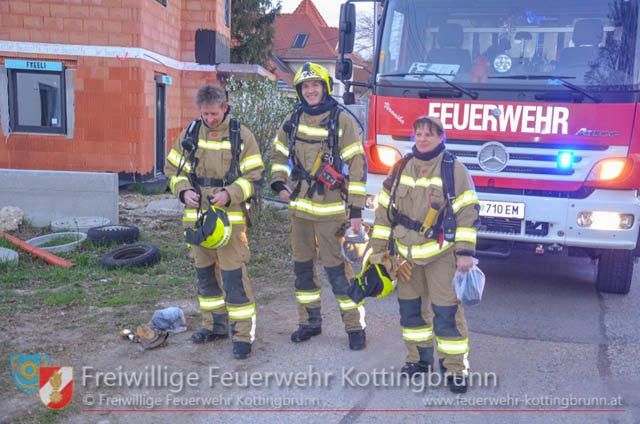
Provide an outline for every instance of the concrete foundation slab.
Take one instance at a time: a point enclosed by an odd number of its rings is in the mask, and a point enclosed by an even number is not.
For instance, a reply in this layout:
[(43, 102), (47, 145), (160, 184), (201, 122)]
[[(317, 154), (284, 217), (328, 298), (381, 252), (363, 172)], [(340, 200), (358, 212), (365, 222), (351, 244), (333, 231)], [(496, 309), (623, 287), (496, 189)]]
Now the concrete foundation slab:
[(0, 169), (0, 207), (7, 205), (17, 206), (25, 212), (25, 219), (29, 220), (34, 226), (47, 226), (54, 220), (68, 216), (100, 216), (108, 218), (114, 224), (118, 224), (118, 175), (113, 173), (99, 173), (60, 171), (24, 170)]

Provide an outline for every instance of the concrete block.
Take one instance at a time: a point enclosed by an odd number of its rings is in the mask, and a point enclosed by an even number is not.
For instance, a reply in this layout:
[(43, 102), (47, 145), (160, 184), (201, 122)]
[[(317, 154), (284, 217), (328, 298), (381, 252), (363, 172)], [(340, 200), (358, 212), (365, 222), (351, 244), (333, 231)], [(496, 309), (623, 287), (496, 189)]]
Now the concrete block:
[(101, 173), (31, 170), (0, 169), (0, 202), (0, 206), (7, 205), (17, 206), (25, 212), (25, 216), (34, 226), (47, 226), (53, 221), (60, 218), (70, 216), (100, 216), (108, 218), (113, 224), (118, 224), (118, 175), (113, 173)]
[(17, 264), (19, 260), (19, 256), (17, 252), (8, 248), (0, 247), (0, 263), (4, 263)]

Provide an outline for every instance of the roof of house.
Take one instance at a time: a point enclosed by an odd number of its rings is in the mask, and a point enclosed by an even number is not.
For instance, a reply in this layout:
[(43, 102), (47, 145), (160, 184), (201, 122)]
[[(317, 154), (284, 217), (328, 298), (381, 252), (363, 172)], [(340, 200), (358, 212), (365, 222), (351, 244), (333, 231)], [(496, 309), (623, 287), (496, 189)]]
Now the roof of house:
[[(292, 59), (299, 58), (303, 60), (312, 58), (316, 60), (320, 59), (335, 60), (338, 56), (336, 49), (338, 38), (338, 28), (328, 26), (315, 6), (312, 0), (302, 0), (293, 13), (278, 15), (274, 23), (275, 32), (272, 52), (276, 59), (272, 61), (276, 76), (285, 81), (292, 87), (294, 73), (283, 69), (288, 67), (283, 59)], [(295, 48), (293, 47), (298, 37), (298, 42)]]
[[(297, 61), (313, 61), (321, 63), (329, 61), (334, 62), (339, 56), (337, 50), (339, 34), (339, 29), (335, 27), (329, 27), (318, 11), (312, 0), (302, 0), (293, 13), (278, 15), (274, 23), (275, 30), (272, 53), (271, 68), (278, 79), (286, 82), (292, 88), (295, 70), (290, 67), (288, 62)], [(366, 82), (369, 78), (371, 64), (355, 55), (347, 55), (354, 61), (354, 80)]]
[[(280, 57), (299, 57), (334, 58), (338, 56), (335, 47), (337, 45), (338, 29), (329, 27), (324, 20), (311, 0), (303, 0), (293, 13), (277, 15), (274, 25), (275, 31), (273, 54)], [(293, 44), (298, 34), (309, 34), (306, 42), (302, 48), (294, 48)]]

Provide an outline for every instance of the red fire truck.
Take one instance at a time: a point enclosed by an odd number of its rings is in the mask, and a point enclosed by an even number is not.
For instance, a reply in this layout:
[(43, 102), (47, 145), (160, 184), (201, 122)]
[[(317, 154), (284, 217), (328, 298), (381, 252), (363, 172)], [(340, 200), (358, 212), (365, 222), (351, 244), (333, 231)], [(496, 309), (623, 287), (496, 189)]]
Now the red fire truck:
[[(598, 259), (597, 291), (626, 294), (630, 289), (635, 256), (640, 255), (638, 220), (640, 213), (640, 48), (638, 26), (639, 0), (387, 0), (380, 2), (379, 32), (371, 81), (366, 85), (371, 89), (365, 145), (369, 165), (367, 221), (372, 222), (376, 196), (390, 167), (412, 147), (412, 122), (422, 114), (440, 118), (446, 130), (446, 146), (471, 172), (481, 204), (478, 252), (508, 258), (513, 248), (526, 248), (533, 253), (558, 252)], [(340, 57), (335, 75), (347, 85), (345, 104), (354, 101), (349, 89), (352, 63), (343, 56), (353, 50), (356, 0), (349, 0), (342, 6), (340, 28)]]

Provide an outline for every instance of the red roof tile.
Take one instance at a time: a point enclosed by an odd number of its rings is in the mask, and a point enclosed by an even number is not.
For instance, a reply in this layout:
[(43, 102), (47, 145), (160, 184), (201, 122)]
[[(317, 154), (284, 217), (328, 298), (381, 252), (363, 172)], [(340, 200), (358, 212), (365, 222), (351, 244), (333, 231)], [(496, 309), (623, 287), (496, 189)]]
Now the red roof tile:
[(339, 29), (336, 27), (325, 27), (320, 29), (323, 33), (326, 39), (334, 48), (334, 49), (337, 48), (339, 36)]
[(303, 0), (301, 2), (293, 13), (294, 14), (306, 14), (310, 16), (314, 20), (324, 27), (328, 27), (326, 22), (321, 15), (315, 6), (312, 0)]
[[(334, 58), (338, 56), (335, 48), (337, 44), (338, 34), (338, 29), (328, 26), (311, 0), (303, 0), (292, 14), (282, 14), (277, 17), (274, 24), (275, 29), (273, 54), (280, 57), (323, 58)], [(293, 49), (292, 46), (297, 34), (310, 34), (304, 47)]]

